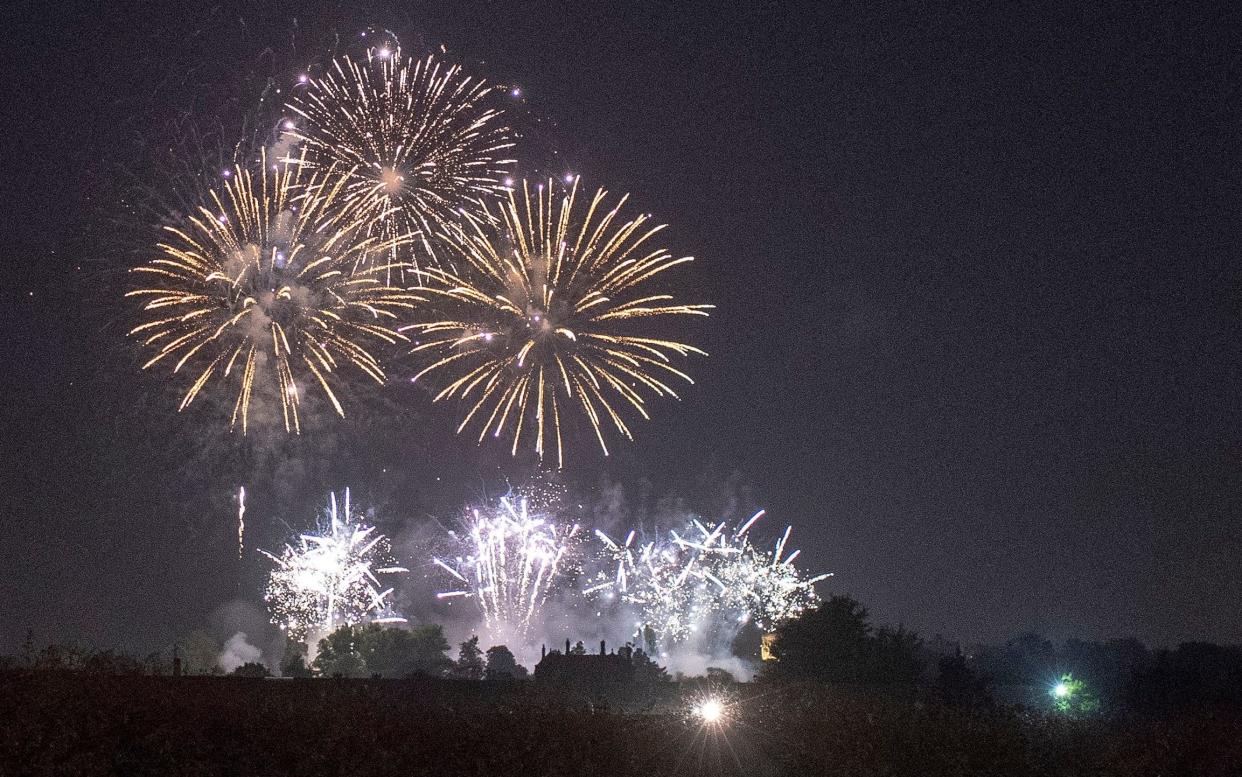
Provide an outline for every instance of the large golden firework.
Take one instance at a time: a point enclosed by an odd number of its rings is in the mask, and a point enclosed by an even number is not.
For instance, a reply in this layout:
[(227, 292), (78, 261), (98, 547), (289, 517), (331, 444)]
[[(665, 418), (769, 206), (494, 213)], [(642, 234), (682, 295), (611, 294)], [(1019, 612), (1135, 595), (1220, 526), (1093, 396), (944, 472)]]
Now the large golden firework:
[(676, 258), (663, 248), (649, 248), (648, 242), (663, 226), (648, 226), (649, 215), (620, 221), (624, 196), (609, 209), (605, 190), (596, 191), (584, 213), (575, 207), (578, 180), (565, 192), (550, 183), (535, 193), (523, 182), (520, 195), (511, 190), (501, 207), (499, 234), (484, 221), (464, 221), (446, 225), (443, 238), (461, 272), (425, 267), (418, 293), (437, 296), (436, 318), (402, 328), (417, 338), (412, 353), (429, 355), (432, 361), (415, 376), (443, 375), (446, 383), (433, 398), (438, 401), (457, 397), (469, 406), (457, 432), (477, 421), (481, 440), (490, 432), (494, 436), (511, 435), (514, 455), (525, 433), (532, 436), (534, 450), (543, 458), (547, 429), (554, 435), (558, 465), (565, 463), (561, 416), (573, 407), (582, 411), (607, 456), (604, 428), (610, 424), (627, 440), (633, 437), (621, 411), (628, 408), (649, 419), (644, 394), (677, 397), (666, 381), (670, 375), (693, 383), (689, 376), (673, 365), (673, 357), (706, 353), (681, 342), (644, 335), (638, 328), (654, 319), (706, 314), (711, 305), (675, 303), (671, 295), (641, 291), (653, 277), (692, 258)]
[(386, 377), (373, 348), (406, 340), (397, 330), (398, 318), (416, 302), (416, 293), (384, 283), (390, 264), (371, 261), (410, 241), (410, 237), (380, 238), (371, 223), (383, 213), (367, 216), (339, 206), (346, 177), (330, 169), (311, 172), (295, 161), (273, 165), (263, 156), (259, 170), (236, 167), (219, 190), (211, 191), (208, 202), (178, 225), (169, 227), (153, 258), (131, 271), (142, 276), (145, 285), (126, 294), (143, 300), (142, 312), (146, 320), (129, 332), (155, 353), (142, 367), (172, 363), (172, 373), (190, 373), (190, 384), (179, 406), (184, 410), (214, 378), (237, 388), (230, 426), (248, 430), (252, 396), (278, 395), (286, 431), (300, 432), (299, 403), (306, 384), (319, 386), (338, 414), (345, 414), (331, 383), (347, 365), (381, 383)]
[(483, 202), (501, 194), (504, 178), (514, 160), (503, 157), (515, 145), (495, 103), (497, 91), (490, 85), (430, 56), (421, 60), (406, 59), (397, 49), (377, 48), (361, 61), (346, 57), (333, 61), (322, 78), (312, 79), (298, 90), (286, 107), (298, 117), (286, 123), (286, 132), (307, 150), (306, 164), (335, 166), (352, 171), (342, 193), (352, 207), (366, 214), (388, 213), (380, 223), (387, 236), (418, 233), (428, 254), (434, 256), (431, 239), (443, 222), (483, 212)]

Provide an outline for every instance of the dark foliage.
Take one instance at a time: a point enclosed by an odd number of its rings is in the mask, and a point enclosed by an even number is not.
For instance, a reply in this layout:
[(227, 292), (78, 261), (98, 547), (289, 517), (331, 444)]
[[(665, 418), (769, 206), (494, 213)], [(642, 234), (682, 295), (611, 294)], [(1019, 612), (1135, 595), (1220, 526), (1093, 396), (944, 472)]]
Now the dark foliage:
[(941, 657), (938, 663), (938, 674), (931, 690), (933, 700), (943, 705), (965, 709), (981, 709), (991, 706), (992, 700), (990, 693), (990, 678), (984, 675), (980, 675), (971, 669), (963, 655)]
[(477, 635), (459, 644), (459, 657), (452, 671), (454, 677), (467, 680), (481, 680), (484, 675), (485, 664), (482, 650), (478, 647), (479, 639)]
[(247, 662), (236, 668), (231, 674), (238, 677), (261, 678), (269, 677), (270, 673), (266, 666), (257, 662)]
[(1228, 647), (1205, 643), (1182, 643), (1176, 650), (1159, 652), (1152, 663), (1135, 669), (1126, 688), (1127, 701), (1133, 709), (1153, 713), (1176, 713), (1191, 710), (1242, 710), (1242, 647)]
[(361, 626), (342, 626), (320, 641), (318, 654), (312, 664), (319, 674), (330, 677), (368, 677), (403, 678), (417, 673), (440, 677), (453, 667), (453, 662), (446, 656), (449, 646), (439, 625), (421, 625), (410, 629), (386, 628), (378, 624), (369, 624)]
[(485, 677), (488, 681), (525, 679), (528, 675), (526, 668), (518, 664), (512, 652), (504, 645), (490, 647), (486, 653), (486, 662)]
[(772, 651), (777, 660), (763, 667), (766, 678), (777, 680), (816, 680), (821, 682), (890, 685), (911, 684), (917, 681), (922, 670), (919, 636), (900, 628), (873, 630), (868, 621), (868, 612), (859, 602), (846, 596), (834, 596), (778, 627)]

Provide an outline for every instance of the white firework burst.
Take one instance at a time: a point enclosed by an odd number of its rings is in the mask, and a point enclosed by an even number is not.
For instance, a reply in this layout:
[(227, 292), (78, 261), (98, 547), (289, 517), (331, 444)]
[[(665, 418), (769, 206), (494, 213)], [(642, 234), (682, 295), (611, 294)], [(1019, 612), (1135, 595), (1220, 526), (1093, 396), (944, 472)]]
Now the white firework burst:
[(288, 543), (279, 555), (261, 551), (275, 562), (265, 595), (274, 623), (300, 639), (315, 630), (331, 631), (336, 626), (366, 621), (381, 623), (404, 622), (404, 618), (393, 614), (389, 598), (394, 588), (383, 586), (378, 576), (409, 571), (388, 561), (389, 543), (384, 535), (376, 533), (376, 528), (356, 521), (351, 509), (349, 490), (344, 493), (343, 510), (339, 510), (336, 495), (332, 495), (319, 532), (299, 535), (296, 545)]

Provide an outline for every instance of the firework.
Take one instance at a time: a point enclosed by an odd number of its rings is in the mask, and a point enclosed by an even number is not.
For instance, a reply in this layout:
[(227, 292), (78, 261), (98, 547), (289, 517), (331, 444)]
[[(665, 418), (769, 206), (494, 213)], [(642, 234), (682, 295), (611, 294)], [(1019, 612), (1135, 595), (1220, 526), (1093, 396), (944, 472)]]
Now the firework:
[(501, 498), (498, 509), (487, 511), (472, 510), (461, 533), (451, 533), (458, 545), (459, 555), (447, 558), (433, 557), (433, 563), (449, 575), (456, 588), (436, 594), (441, 599), (472, 597), (482, 613), (485, 627), (493, 635), (527, 636), (541, 607), (555, 588), (562, 583), (569, 564), (575, 561), (573, 550), (579, 539), (579, 524), (561, 525), (549, 514), (529, 511), (527, 498), (514, 499)]
[(299, 409), (304, 386), (318, 386), (339, 415), (345, 415), (333, 384), (346, 366), (382, 384), (386, 376), (373, 348), (406, 340), (396, 329), (398, 317), (416, 302), (416, 295), (383, 282), (390, 265), (369, 262), (409, 242), (408, 238), (383, 239), (371, 234), (369, 217), (339, 207), (344, 178), (330, 169), (307, 175), (300, 164), (269, 165), (265, 155), (257, 172), (239, 166), (183, 224), (168, 227), (153, 259), (133, 269), (148, 285), (126, 294), (143, 300), (144, 321), (129, 332), (155, 353), (142, 367), (171, 363), (173, 374), (188, 374), (188, 385), (178, 409), (186, 409), (214, 379), (236, 390), (230, 427), (247, 431), (253, 396), (279, 396), (286, 431), (300, 432)]
[(386, 564), (389, 545), (386, 536), (375, 533), (375, 527), (357, 522), (351, 510), (349, 491), (345, 490), (343, 510), (339, 511), (335, 494), (331, 495), (329, 508), (317, 533), (300, 535), (296, 545), (287, 544), (279, 556), (263, 551), (276, 565), (271, 573), (265, 596), (275, 623), (300, 639), (315, 630), (330, 631), (338, 625), (368, 621), (380, 623), (404, 622), (404, 618), (391, 615), (389, 597), (394, 589), (381, 587), (378, 575), (406, 572), (406, 568)]
[(342, 193), (355, 211), (384, 218), (375, 221), (387, 236), (419, 234), (427, 251), (434, 257), (431, 239), (443, 222), (484, 212), (482, 201), (495, 198), (513, 161), (504, 157), (514, 144), (498, 110), (488, 106), (494, 102), (494, 87), (430, 56), (421, 60), (406, 59), (396, 48), (371, 49), (364, 61), (345, 57), (332, 62), (323, 78), (309, 79), (286, 106), (298, 119), (288, 121), (288, 132), (308, 153), (302, 163), (318, 166), (327, 165), (350, 171)]
[(753, 544), (746, 531), (765, 513), (760, 511), (734, 534), (728, 535), (727, 544), (738, 552), (719, 554), (713, 570), (722, 592), (726, 609), (738, 613), (765, 631), (772, 630), (778, 623), (795, 617), (818, 601), (813, 585), (829, 578), (832, 573), (804, 577), (793, 564), (801, 550), (786, 551), (792, 528), (788, 526), (770, 551)]
[(408, 326), (419, 342), (412, 352), (429, 357), (430, 363), (414, 377), (442, 376), (445, 384), (434, 400), (459, 399), (469, 407), (457, 432), (476, 422), (480, 437), (510, 435), (513, 455), (527, 434), (541, 459), (552, 435), (559, 466), (564, 464), (563, 416), (576, 407), (588, 421), (606, 456), (605, 427), (610, 425), (627, 440), (633, 437), (621, 413), (627, 409), (649, 419), (645, 394), (678, 397), (668, 383), (670, 377), (694, 382), (673, 364), (673, 358), (705, 352), (680, 342), (650, 337), (634, 329), (653, 319), (707, 314), (710, 305), (675, 303), (670, 295), (644, 292), (644, 286), (658, 274), (689, 261), (647, 244), (662, 227), (649, 225), (645, 214), (618, 224), (625, 198), (608, 207), (606, 191), (598, 190), (584, 211), (576, 208), (577, 179), (566, 193), (556, 194), (551, 182), (535, 194), (523, 183), (520, 196), (511, 189), (501, 209), (503, 231), (498, 236), (485, 222), (469, 221), (448, 225), (444, 240), (464, 268), (460, 274), (440, 268), (425, 268), (420, 292), (441, 298), (435, 312), (442, 317)]
[(244, 549), (244, 538), (245, 524), (244, 520), (245, 510), (245, 491), (244, 486), (239, 488), (238, 497), (238, 528), (237, 532), (238, 542), (238, 559), (242, 557)]
[(786, 552), (791, 526), (768, 552), (751, 542), (749, 531), (764, 514), (761, 510), (731, 532), (725, 523), (710, 525), (694, 519), (682, 531), (671, 531), (648, 542), (635, 542), (636, 532), (630, 532), (624, 542), (616, 542), (601, 531), (595, 533), (603, 544), (603, 554), (615, 565), (615, 571), (599, 573), (584, 593), (598, 595), (608, 592), (639, 608), (642, 626), (650, 626), (665, 642), (686, 642), (692, 635), (722, 627), (735, 629), (750, 621), (765, 631), (798, 614), (818, 600), (813, 586), (831, 575), (825, 574), (805, 578), (793, 564), (800, 551)]

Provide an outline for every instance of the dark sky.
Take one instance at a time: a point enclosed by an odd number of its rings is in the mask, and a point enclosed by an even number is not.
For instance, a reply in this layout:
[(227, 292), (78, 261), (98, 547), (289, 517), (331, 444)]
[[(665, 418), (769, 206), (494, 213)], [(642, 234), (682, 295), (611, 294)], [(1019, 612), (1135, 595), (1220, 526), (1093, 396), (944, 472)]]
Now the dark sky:
[(311, 440), (239, 441), (209, 412), (179, 416), (125, 341), (124, 265), (133, 257), (117, 200), (135, 181), (152, 180), (155, 153), (190, 126), (229, 125), (255, 100), (255, 76), (374, 23), (395, 31), (407, 45), (441, 43), (478, 73), (523, 87), (532, 144), (559, 152), (541, 162), (620, 192), (671, 224), (667, 242), (699, 260), (676, 278), (678, 296), (720, 306), (694, 336), (712, 355), (693, 369), (698, 382), (606, 463), (586, 444), (564, 477), (582, 490), (604, 479), (696, 494), (739, 483), (780, 522), (791, 522), (808, 567), (837, 572), (827, 591), (852, 592), (882, 621), (971, 640), (1002, 640), (1026, 628), (1059, 637), (1242, 641), (1242, 437), (1239, 433), (1239, 15), (1202, 4), (1063, 4), (954, 8), (764, 4), (687, 11), (672, 3), (580, 4), (399, 3), (395, 8), (251, 2), (242, 6), (5, 4), (3, 173), (0, 177), (3, 471), (0, 546), (0, 650), (13, 650), (24, 634), (138, 648), (166, 643), (233, 597), (258, 601), (263, 559), (236, 561), (230, 498), (238, 483), (252, 482), (254, 541), (272, 547), (330, 488), (353, 484), (406, 526), (530, 467), (448, 435), (453, 415), (400, 387)]

